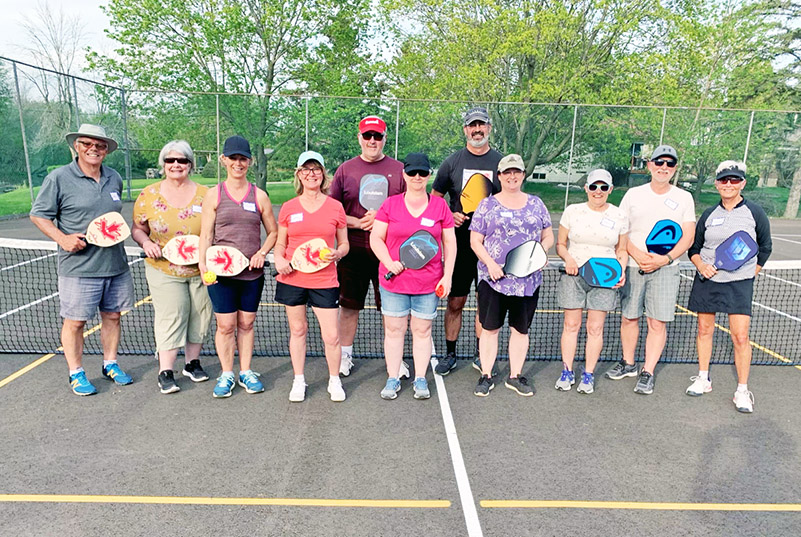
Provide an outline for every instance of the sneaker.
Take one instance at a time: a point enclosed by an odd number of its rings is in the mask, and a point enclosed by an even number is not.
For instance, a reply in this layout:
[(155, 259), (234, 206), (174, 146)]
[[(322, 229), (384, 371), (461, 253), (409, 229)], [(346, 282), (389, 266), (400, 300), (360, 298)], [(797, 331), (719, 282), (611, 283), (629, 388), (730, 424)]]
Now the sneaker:
[(188, 362), (185, 366), (182, 371), (182, 375), (188, 377), (194, 382), (203, 382), (209, 380), (209, 375), (205, 372), (201, 366), (199, 359), (195, 359)]
[(608, 379), (615, 380), (619, 380), (628, 377), (634, 377), (638, 376), (638, 373), (636, 364), (628, 364), (623, 360), (622, 360), (604, 374)]
[(380, 393), (381, 398), (388, 400), (392, 400), (397, 398), (397, 394), (401, 389), (401, 384), (399, 379), (390, 377), (388, 378), (385, 386)]
[(345, 401), (346, 395), (341, 381), (338, 376), (333, 378), (329, 378), (327, 390), (330, 395), (331, 401), (336, 402), (340, 402)]
[(653, 393), (654, 389), (654, 375), (643, 370), (640, 373), (638, 380), (634, 389), (634, 393), (649, 395)]
[(491, 377), (484, 375), (482, 375), (479, 380), (474, 391), (474, 395), (481, 397), (485, 397), (489, 395), (489, 393), (494, 387), (494, 383)]
[(411, 375), (409, 366), (406, 362), (402, 360), (400, 365), (399, 374), (399, 379), (409, 379)]
[(305, 399), (306, 389), (307, 385), (304, 381), (293, 379), (293, 382), (291, 390), (289, 394), (289, 402), (303, 402)]
[(97, 393), (95, 386), (88, 380), (84, 371), (79, 372), (69, 376), (69, 382), (73, 392), (77, 395), (82, 396), (89, 396)]
[[(475, 356), (472, 364), (473, 368), (482, 373), (482, 369), (479, 356)], [(496, 378), (499, 374), (498, 364), (497, 359), (493, 364), (492, 370), (491, 371), (491, 375)]]
[(264, 391), (264, 387), (258, 378), (259, 374), (251, 371), (243, 373), (240, 372), (239, 377), (238, 384), (246, 390), (248, 394), (260, 393)]
[(686, 390), (686, 394), (692, 396), (700, 396), (704, 394), (712, 391), (711, 380), (706, 380), (699, 376), (694, 376), (690, 378), (693, 382)]
[(522, 376), (516, 377), (509, 377), (505, 382), (505, 386), (510, 389), (514, 391), (520, 395), (526, 397), (534, 395), (534, 390), (533, 386), (529, 384), (528, 380)]
[(424, 377), (416, 377), (413, 383), (414, 393), (414, 399), (426, 399), (430, 398), (430, 392), (427, 381)]
[(174, 378), (174, 374), (172, 370), (166, 370), (159, 373), (158, 378), (158, 383), (160, 390), (162, 394), (167, 394), (174, 393), (180, 391), (180, 387), (176, 383)]
[(349, 376), (354, 365), (353, 362), (352, 355), (343, 353), (341, 357), (340, 372), (341, 375), (346, 377)]
[(133, 383), (133, 378), (124, 372), (116, 362), (102, 368), (102, 375), (118, 385), (128, 385)]
[(213, 397), (218, 398), (226, 398), (231, 396), (236, 383), (235, 378), (233, 374), (223, 374), (217, 379), (217, 383), (213, 391)]
[(594, 392), (594, 374), (592, 373), (583, 372), (581, 380), (577, 388), (577, 392), (583, 394), (590, 394)]
[(555, 389), (562, 391), (570, 391), (573, 384), (575, 384), (575, 376), (574, 372), (566, 369), (563, 369), (561, 374), (555, 385)]
[(435, 368), (435, 373), (444, 376), (448, 375), (456, 366), (456, 361), (457, 359), (455, 353), (447, 353), (446, 356), (439, 360), (437, 365)]
[(754, 397), (751, 391), (747, 391), (742, 392), (738, 390), (734, 395), (733, 402), (736, 408), (739, 412), (746, 413), (753, 413)]

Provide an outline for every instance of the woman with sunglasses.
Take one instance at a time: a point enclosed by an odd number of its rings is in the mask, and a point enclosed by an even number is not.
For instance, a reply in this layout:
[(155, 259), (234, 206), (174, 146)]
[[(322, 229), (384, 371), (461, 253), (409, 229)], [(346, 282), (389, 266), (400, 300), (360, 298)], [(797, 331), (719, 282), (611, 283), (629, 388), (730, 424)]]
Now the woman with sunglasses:
[[(332, 401), (339, 402), (347, 399), (339, 376), (341, 356), (338, 319), (339, 289), (336, 265), (349, 251), (346, 214), (340, 202), (328, 196), (331, 179), (326, 172), (323, 157), (315, 151), (306, 151), (299, 156), (294, 176), (294, 185), (297, 196), (282, 205), (278, 220), (279, 225), (275, 253), (275, 265), (277, 271), (275, 301), (285, 306), (290, 332), (289, 350), (295, 377), (288, 397), (291, 402), (301, 402), (305, 400), (307, 386), (304, 373), (306, 354), (306, 338), (308, 330), (307, 305), (311, 307), (319, 323), (329, 375), (327, 390)], [(320, 253), (320, 259), (330, 263), (322, 269), (309, 273), (294, 270), (289, 262), (297, 248), (312, 239), (324, 239), (329, 251)]]
[(186, 363), (181, 373), (195, 382), (207, 381), (209, 377), (201, 366), (199, 356), (211, 319), (212, 309), (208, 294), (203, 285), (197, 265), (182, 266), (173, 264), (163, 258), (161, 250), (169, 240), (176, 236), (200, 234), (202, 202), (208, 188), (188, 179), (195, 166), (194, 154), (187, 141), (175, 140), (167, 143), (161, 150), (158, 161), (165, 179), (143, 188), (134, 205), (132, 237), (143, 249), (146, 255), (145, 273), (154, 310), (154, 330), (159, 367), (158, 382), (161, 393), (168, 394), (181, 390), (174, 380), (173, 366), (180, 348), (184, 348)]
[[(414, 367), (414, 399), (428, 399), (430, 395), (426, 375), (432, 351), (431, 324), (436, 315), (439, 297), (447, 296), (450, 291), (456, 253), (456, 242), (453, 216), (443, 198), (429, 195), (426, 190), (431, 168), (428, 157), (422, 153), (409, 153), (404, 162), (403, 177), (406, 183), (406, 193), (388, 197), (377, 212), (370, 236), (370, 246), (380, 262), (379, 269), (380, 291), (385, 334), (384, 348), (388, 380), (380, 394), (383, 399), (395, 399), (401, 388), (400, 373), (407, 325), (411, 326)], [(439, 252), (420, 269), (405, 269), (400, 256), (402, 245), (413, 235), (422, 231), (430, 233), (420, 240), (436, 241)], [(395, 276), (385, 278), (390, 273)]]
[[(715, 185), (720, 195), (720, 203), (704, 211), (697, 224), (694, 243), (687, 252), (697, 270), (688, 303), (688, 309), (697, 313), (698, 330), (697, 337), (697, 348), (699, 363), (699, 374), (691, 378), (693, 382), (685, 392), (692, 396), (700, 396), (711, 391), (712, 387), (709, 371), (715, 327), (715, 313), (727, 313), (734, 350), (734, 359), (738, 380), (733, 402), (738, 412), (753, 413), (754, 398), (747, 385), (750, 369), (752, 351), (748, 335), (749, 331), (754, 280), (771, 254), (772, 246), (769, 221), (763, 209), (757, 204), (743, 198), (742, 193), (746, 183), (746, 167), (744, 163), (733, 161), (724, 161), (717, 167)], [(733, 271), (717, 270), (715, 264), (717, 247), (734, 233), (741, 230), (747, 232), (758, 244), (758, 254)]]
[(564, 310), (564, 318), (561, 345), (563, 370), (555, 386), (556, 390), (569, 391), (575, 382), (573, 364), (576, 352), (578, 334), (581, 328), (583, 311), (587, 311), (587, 336), (585, 350), (585, 365), (577, 391), (587, 395), (594, 391), (594, 371), (603, 346), (603, 333), (606, 315), (615, 308), (619, 289), (625, 282), (624, 272), (614, 289), (595, 288), (590, 286), (579, 275), (579, 267), (593, 257), (617, 258), (623, 268), (628, 263), (627, 244), (628, 221), (622, 210), (607, 201), (613, 187), (612, 175), (602, 168), (589, 172), (584, 188), (588, 198), (587, 203), (573, 204), (566, 208), (560, 221), (556, 249), (557, 254), (565, 261), (565, 272), (559, 279), (557, 290), (558, 303)]

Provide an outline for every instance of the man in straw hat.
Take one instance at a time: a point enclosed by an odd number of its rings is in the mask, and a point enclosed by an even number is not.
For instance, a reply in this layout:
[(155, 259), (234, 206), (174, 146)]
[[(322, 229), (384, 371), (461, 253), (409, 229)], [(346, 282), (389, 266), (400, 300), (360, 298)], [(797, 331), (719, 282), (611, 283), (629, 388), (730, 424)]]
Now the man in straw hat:
[(107, 155), (116, 150), (118, 144), (98, 125), (82, 124), (78, 131), (66, 134), (66, 140), (76, 156), (72, 162), (51, 172), (45, 179), (30, 213), (31, 220), (45, 235), (58, 243), (58, 285), (60, 301), (60, 313), (63, 319), (61, 340), (68, 365), (70, 386), (75, 394), (84, 396), (98, 393), (82, 369), (83, 338), (84, 326), (100, 309), (101, 325), (101, 339), (104, 356), (102, 375), (118, 385), (131, 384), (134, 380), (117, 365), (117, 351), (120, 338), (120, 311), (131, 310), (133, 299), (133, 282), (122, 243), (103, 248), (86, 244), (85, 233), (91, 221), (102, 214), (121, 211), (122, 179), (118, 172), (102, 164)]

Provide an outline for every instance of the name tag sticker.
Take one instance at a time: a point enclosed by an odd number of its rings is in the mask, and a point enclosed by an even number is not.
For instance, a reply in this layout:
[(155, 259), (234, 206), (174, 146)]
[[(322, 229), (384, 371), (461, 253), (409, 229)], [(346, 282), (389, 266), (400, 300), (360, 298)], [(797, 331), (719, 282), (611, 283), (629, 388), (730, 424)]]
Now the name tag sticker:
[(669, 198), (667, 199), (666, 199), (664, 203), (668, 207), (672, 210), (676, 210), (678, 208), (679, 204), (675, 201)]
[(246, 202), (246, 201), (242, 203), (242, 206), (245, 211), (252, 212), (256, 212), (256, 206), (254, 202)]
[(725, 218), (721, 217), (719, 218), (715, 218), (711, 220), (709, 225), (710, 227), (715, 226), (719, 226), (725, 223)]
[(509, 211), (501, 211), (500, 214), (501, 217), (510, 218), (514, 217), (513, 216), (513, 213)]
[(302, 222), (303, 220), (303, 213), (296, 213), (291, 215), (290, 216), (290, 223), (295, 223)]
[(428, 218), (422, 217), (424, 218), (421, 218), (420, 224), (425, 227), (431, 227), (435, 224), (434, 220)]
[(611, 219), (605, 217), (600, 221), (600, 225), (607, 228), (612, 229), (614, 229), (615, 225), (615, 222)]
[(201, 213), (202, 211), (202, 207), (199, 205), (193, 205), (192, 208), (193, 213)]
[(120, 195), (118, 192), (114, 191), (115, 192), (110, 192), (110, 196), (113, 201), (120, 201)]

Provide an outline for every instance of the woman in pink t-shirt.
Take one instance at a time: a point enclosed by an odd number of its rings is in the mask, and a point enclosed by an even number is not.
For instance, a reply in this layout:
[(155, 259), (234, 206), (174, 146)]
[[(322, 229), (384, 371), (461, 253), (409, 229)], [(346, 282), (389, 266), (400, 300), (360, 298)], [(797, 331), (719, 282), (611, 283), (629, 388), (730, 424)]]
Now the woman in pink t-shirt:
[[(407, 186), (406, 193), (389, 197), (383, 204), (376, 215), (370, 238), (370, 246), (380, 262), (379, 277), (385, 335), (384, 346), (388, 380), (380, 396), (385, 399), (395, 399), (401, 387), (399, 375), (407, 327), (410, 312), (415, 372), (414, 397), (418, 399), (430, 398), (430, 393), (425, 376), (431, 357), (431, 324), (436, 315), (438, 297), (447, 296), (450, 290), (456, 252), (456, 241), (452, 214), (443, 198), (429, 196), (425, 189), (432, 169), (427, 157), (424, 153), (411, 153), (405, 158), (403, 175)], [(399, 260), (399, 248), (411, 235), (422, 230), (429, 232), (437, 242), (441, 252), (421, 268), (407, 270)], [(388, 273), (395, 274), (391, 279), (385, 279)]]
[[(277, 274), (275, 301), (285, 305), (290, 331), (289, 351), (295, 376), (289, 396), (291, 402), (302, 402), (305, 398), (306, 386), (304, 372), (306, 353), (306, 336), (308, 329), (306, 306), (310, 305), (319, 322), (329, 373), (328, 391), (332, 401), (344, 401), (346, 397), (339, 375), (341, 356), (338, 321), (339, 289), (335, 263), (349, 252), (349, 244), (347, 238), (346, 217), (342, 204), (326, 195), (331, 181), (325, 169), (323, 157), (315, 151), (306, 151), (300, 155), (295, 172), (294, 185), (298, 196), (284, 203), (279, 212), (278, 225), (278, 237), (274, 251)], [(320, 251), (320, 259), (331, 263), (322, 269), (309, 273), (294, 270), (290, 263), (296, 248), (313, 239), (324, 239), (329, 252)]]

